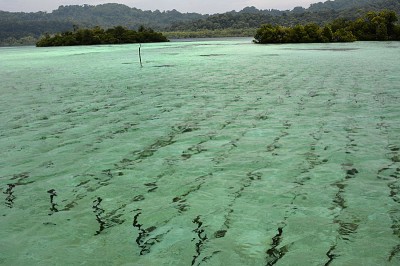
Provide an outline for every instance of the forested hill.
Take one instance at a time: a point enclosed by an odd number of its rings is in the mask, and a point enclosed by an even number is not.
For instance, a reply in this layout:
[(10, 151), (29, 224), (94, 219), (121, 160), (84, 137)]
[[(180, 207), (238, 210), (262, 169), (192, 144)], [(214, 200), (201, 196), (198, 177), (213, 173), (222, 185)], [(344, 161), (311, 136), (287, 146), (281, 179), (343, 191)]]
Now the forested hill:
[(103, 28), (110, 28), (121, 25), (130, 29), (138, 29), (141, 25), (158, 30), (164, 29), (174, 23), (183, 23), (207, 17), (208, 16), (195, 13), (181, 13), (175, 10), (162, 12), (158, 11), (145, 11), (120, 4), (103, 4), (98, 6), (86, 5), (81, 5), (62, 6), (50, 13), (42, 12), (29, 13), (0, 11), (0, 44), (10, 43), (24, 37), (24, 41), (28, 42), (46, 33), (52, 34), (72, 30), (74, 26), (80, 28), (90, 28), (95, 26), (99, 26)]
[(395, 12), (400, 16), (400, 0), (337, 0), (333, 1), (329, 1), (313, 4), (307, 9), (300, 7), (296, 7), (292, 10), (281, 11), (277, 10), (260, 10), (254, 7), (248, 7), (239, 12), (229, 12), (222, 14), (217, 14), (201, 19), (184, 23), (176, 23), (168, 30), (175, 31), (181, 31), (205, 29), (210, 30), (214, 30), (230, 28), (238, 29), (249, 28), (257, 28), (263, 24), (267, 24), (287, 26), (293, 26), (299, 24), (312, 23), (316, 23), (320, 25), (330, 22), (338, 18), (343, 18), (353, 20), (364, 15), (369, 11), (381, 11), (387, 9)]
[(373, 9), (380, 9), (384, 8), (389, 9), (395, 9), (395, 8), (399, 9), (399, 1), (383, 0), (337, 0), (333, 1), (319, 2), (309, 6), (308, 11), (313, 12), (328, 11), (332, 10), (341, 11), (362, 8), (370, 10)]
[(24, 44), (35, 43), (39, 37), (46, 33), (51, 34), (72, 30), (74, 28), (87, 28), (98, 26), (105, 28), (109, 28), (121, 25), (130, 29), (138, 29), (141, 25), (152, 28), (157, 31), (170, 32), (184, 32), (215, 31), (214, 35), (227, 30), (247, 29), (254, 30), (264, 24), (283, 25), (290, 26), (312, 22), (322, 25), (339, 17), (354, 19), (363, 15), (368, 11), (376, 11), (387, 9), (394, 11), (400, 16), (400, 0), (336, 0), (313, 4), (307, 9), (298, 6), (292, 10), (281, 11), (272, 9), (266, 10), (260, 10), (254, 7), (247, 7), (240, 11), (233, 11), (221, 14), (205, 15), (194, 13), (181, 13), (175, 10), (162, 12), (158, 11), (145, 11), (120, 4), (82, 5), (62, 6), (50, 13), (44, 12), (29, 13), (0, 11), (0, 45), (15, 44)]

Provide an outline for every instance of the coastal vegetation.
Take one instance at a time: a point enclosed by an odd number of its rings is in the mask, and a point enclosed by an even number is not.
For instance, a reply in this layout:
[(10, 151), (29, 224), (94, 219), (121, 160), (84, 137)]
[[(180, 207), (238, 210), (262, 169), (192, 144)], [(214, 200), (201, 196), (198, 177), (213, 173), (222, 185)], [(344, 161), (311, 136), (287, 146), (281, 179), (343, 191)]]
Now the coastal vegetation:
[(315, 23), (310, 23), (303, 25), (298, 25), (291, 27), (267, 24), (258, 29), (255, 38), (254, 42), (262, 44), (271, 43), (313, 43), (336, 42), (371, 41), (377, 41), (400, 40), (400, 25), (394, 24), (398, 20), (396, 13), (392, 11), (385, 10), (380, 12), (369, 12), (364, 16), (353, 21), (343, 19), (337, 19), (331, 22), (322, 27)]
[(113, 3), (97, 5), (74, 5), (62, 6), (51, 12), (33, 12), (29, 13), (0, 11), (0, 45), (19, 45), (34, 44), (40, 39), (47, 35), (51, 36), (61, 32), (66, 32), (72, 29), (75, 24), (80, 28), (90, 29), (97, 26), (106, 29), (121, 26), (127, 29), (134, 30), (143, 25), (147, 28), (151, 28), (158, 32), (163, 32), (165, 36), (172, 38), (205, 37), (253, 36), (260, 26), (269, 24), (273, 26), (293, 27), (297, 25), (316, 24), (321, 27), (338, 19), (353, 21), (371, 11), (378, 12), (388, 9), (400, 16), (400, 1), (396, 0), (336, 0), (311, 4), (309, 8), (296, 7), (291, 10), (283, 10), (269, 9), (261, 10), (251, 6), (238, 11), (231, 11), (220, 14), (214, 14), (182, 13), (176, 10), (164, 11), (157, 10), (153, 11), (132, 8), (125, 5)]
[(171, 39), (199, 38), (230, 37), (249, 37), (254, 36), (257, 30), (257, 28), (248, 28), (238, 29), (228, 28), (226, 29), (217, 29), (211, 30), (205, 29), (201, 30), (181, 31), (167, 31), (162, 33), (168, 38)]
[(36, 43), (36, 47), (59, 46), (88, 45), (111, 44), (139, 43), (154, 42), (167, 42), (168, 40), (162, 33), (156, 32), (150, 28), (146, 28), (143, 26), (139, 27), (138, 31), (127, 29), (121, 26), (118, 26), (105, 30), (97, 26), (90, 29), (78, 29), (74, 27), (74, 32), (68, 31), (51, 36), (47, 34)]

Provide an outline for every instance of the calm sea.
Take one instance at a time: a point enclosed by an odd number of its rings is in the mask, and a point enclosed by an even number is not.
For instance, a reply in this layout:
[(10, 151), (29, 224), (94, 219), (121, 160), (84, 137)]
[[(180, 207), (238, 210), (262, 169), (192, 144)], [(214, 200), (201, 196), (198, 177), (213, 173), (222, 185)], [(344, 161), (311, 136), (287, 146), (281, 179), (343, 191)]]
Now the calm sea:
[(366, 42), (323, 44), (255, 45), (247, 38), (146, 44), (141, 47), (143, 67), (139, 65), (138, 45), (38, 48), (32, 47), (0, 48), (0, 196), (0, 265), (11, 265), (306, 265), (400, 265), (400, 42)]

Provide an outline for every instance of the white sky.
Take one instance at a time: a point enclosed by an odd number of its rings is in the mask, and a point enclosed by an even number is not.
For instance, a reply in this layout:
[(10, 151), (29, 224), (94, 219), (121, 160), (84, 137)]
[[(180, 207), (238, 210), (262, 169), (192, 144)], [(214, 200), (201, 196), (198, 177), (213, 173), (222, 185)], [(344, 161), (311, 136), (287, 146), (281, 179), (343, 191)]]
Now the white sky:
[(260, 9), (274, 9), (283, 10), (292, 9), (297, 6), (301, 6), (308, 8), (311, 3), (324, 2), (326, 0), (242, 0), (161, 0), (110, 0), (106, 1), (100, 0), (86, 0), (82, 1), (76, 0), (0, 0), (0, 10), (18, 12), (18, 11), (29, 12), (45, 11), (50, 12), (62, 5), (81, 5), (85, 4), (94, 5), (108, 3), (112, 2), (124, 4), (131, 7), (135, 7), (144, 10), (155, 10), (157, 9), (161, 11), (175, 9), (181, 12), (194, 12), (206, 14), (222, 13), (233, 10), (239, 11), (240, 10), (247, 6), (254, 6)]

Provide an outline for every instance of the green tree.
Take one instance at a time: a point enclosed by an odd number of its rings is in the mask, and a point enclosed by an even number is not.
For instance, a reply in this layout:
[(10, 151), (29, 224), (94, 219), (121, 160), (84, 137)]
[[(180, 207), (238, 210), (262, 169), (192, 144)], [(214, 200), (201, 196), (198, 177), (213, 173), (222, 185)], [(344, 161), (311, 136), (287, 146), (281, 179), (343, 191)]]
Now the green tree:
[(338, 29), (335, 33), (334, 31), (333, 37), (333, 41), (336, 42), (353, 42), (357, 40), (355, 36), (353, 35), (351, 31), (344, 29), (346, 28), (340, 28), (342, 29)]
[(308, 41), (306, 42), (313, 42), (315, 43), (322, 42), (322, 34), (321, 36), (322, 31), (318, 25), (314, 23), (309, 23), (304, 26), (304, 29), (307, 34), (306, 40)]
[(290, 32), (290, 38), (292, 42), (297, 43), (305, 42), (305, 39), (304, 39), (307, 34), (307, 33), (305, 30), (303, 25), (297, 25), (293, 27)]
[(325, 42), (332, 42), (333, 38), (333, 33), (331, 27), (329, 25), (325, 25), (323, 29), (321, 34), (322, 36), (322, 41)]
[(107, 44), (131, 43), (144, 42), (163, 42), (168, 41), (165, 36), (149, 28), (146, 29), (141, 32), (137, 32), (133, 30), (129, 30), (121, 26), (117, 26), (113, 28), (105, 30), (97, 26), (91, 29), (79, 29), (73, 32), (68, 31), (51, 36), (47, 34), (36, 43), (37, 47), (48, 46), (82, 45)]

